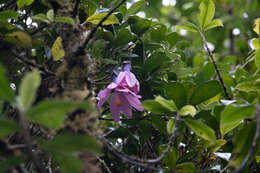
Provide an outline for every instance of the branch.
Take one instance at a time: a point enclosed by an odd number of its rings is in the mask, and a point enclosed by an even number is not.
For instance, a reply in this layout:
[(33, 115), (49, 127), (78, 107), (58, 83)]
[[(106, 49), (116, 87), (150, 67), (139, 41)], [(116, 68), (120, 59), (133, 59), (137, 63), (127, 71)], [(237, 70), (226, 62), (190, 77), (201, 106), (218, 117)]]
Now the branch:
[(204, 44), (209, 55), (210, 59), (213, 64), (215, 68), (216, 73), (217, 73), (220, 83), (221, 84), (225, 94), (226, 98), (230, 100), (232, 99), (228, 93), (222, 77), (218, 67), (212, 53), (209, 48), (207, 44), (207, 42), (204, 35), (200, 30), (199, 32), (201, 37)]
[(100, 20), (100, 21), (91, 31), (85, 41), (82, 46), (79, 47), (76, 53), (76, 55), (84, 55), (85, 51), (84, 50), (86, 46), (87, 46), (89, 42), (92, 38), (96, 32), (97, 30), (108, 17), (117, 9), (127, 0), (121, 0), (120, 3), (110, 10), (107, 14), (107, 15), (102, 18), (102, 20)]
[(32, 62), (23, 58), (12, 51), (12, 55), (14, 56), (21, 61), (26, 64), (30, 66), (34, 67), (38, 69), (47, 75), (53, 76), (57, 76), (56, 75), (55, 73), (44, 68), (44, 67), (37, 64), (35, 64)]
[(242, 171), (248, 162), (250, 158), (254, 153), (257, 147), (257, 142), (260, 136), (260, 111), (259, 106), (256, 106), (256, 115), (255, 113), (256, 119), (256, 131), (253, 141), (252, 145), (247, 155), (243, 161), (239, 168), (238, 168), (232, 173), (238, 173), (242, 172)]
[[(128, 119), (126, 118), (121, 118), (120, 121), (131, 121), (138, 120), (142, 120), (148, 117), (149, 116), (143, 116), (141, 117)], [(111, 121), (115, 121), (114, 120), (113, 118), (107, 118), (99, 117), (99, 120)]]
[(44, 168), (41, 164), (40, 158), (36, 152), (33, 152), (33, 141), (30, 134), (30, 130), (28, 129), (29, 125), (29, 124), (26, 119), (24, 112), (20, 112), (19, 117), (19, 122), (21, 129), (22, 136), (24, 137), (24, 140), (28, 154), (34, 165), (37, 172), (42, 173), (46, 173), (45, 169)]
[(80, 1), (81, 0), (76, 0), (74, 8), (72, 13), (74, 14), (72, 14), (74, 18), (75, 17), (76, 17), (78, 13), (78, 8)]
[[(111, 152), (122, 160), (131, 164), (139, 166), (144, 168), (154, 170), (159, 171), (161, 170), (147, 165), (148, 164), (153, 164), (160, 162), (164, 157), (166, 157), (170, 150), (171, 146), (173, 146), (174, 141), (174, 137), (175, 137), (178, 131), (179, 126), (180, 122), (180, 116), (178, 113), (175, 120), (175, 129), (171, 135), (170, 134), (168, 145), (167, 143), (167, 148), (164, 150), (160, 156), (154, 159), (145, 159), (133, 157), (131, 157), (124, 153), (120, 151), (114, 146), (110, 143), (108, 139), (107, 139), (103, 136), (99, 136), (97, 137)], [(143, 164), (146, 163), (148, 163), (147, 164)]]

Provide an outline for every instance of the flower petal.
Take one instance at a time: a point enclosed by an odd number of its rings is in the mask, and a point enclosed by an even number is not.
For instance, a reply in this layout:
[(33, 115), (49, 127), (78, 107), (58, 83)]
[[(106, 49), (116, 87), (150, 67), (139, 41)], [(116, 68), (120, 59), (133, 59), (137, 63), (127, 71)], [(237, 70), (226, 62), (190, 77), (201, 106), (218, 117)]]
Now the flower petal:
[(130, 119), (131, 117), (132, 119), (132, 111), (131, 106), (125, 97), (124, 94), (120, 94), (119, 96), (120, 102), (121, 100), (122, 106), (120, 108), (122, 111), (125, 116), (126, 114), (126, 117)]
[(118, 122), (120, 119), (120, 111), (118, 106), (117, 105), (117, 101), (119, 98), (118, 99), (118, 94), (115, 92), (110, 98), (110, 110), (113, 118), (115, 122)]
[(136, 85), (137, 81), (137, 80), (134, 74), (130, 72), (124, 72), (126, 73), (125, 78), (127, 83), (130, 88), (134, 87)]
[(116, 84), (120, 85), (120, 84), (125, 77), (126, 73), (125, 75), (125, 72), (120, 72), (116, 80)]
[(135, 95), (131, 94), (124, 94), (125, 97), (131, 106), (140, 111), (144, 111), (144, 109), (141, 105), (141, 101), (140, 103), (139, 98), (140, 96), (133, 94)]
[(107, 88), (105, 89), (100, 91), (98, 95), (99, 99), (98, 106), (97, 104), (98, 109), (100, 109), (106, 100), (109, 96), (111, 91), (111, 89)]
[(106, 87), (112, 90), (113, 89), (117, 87), (118, 85), (116, 83), (112, 82)]

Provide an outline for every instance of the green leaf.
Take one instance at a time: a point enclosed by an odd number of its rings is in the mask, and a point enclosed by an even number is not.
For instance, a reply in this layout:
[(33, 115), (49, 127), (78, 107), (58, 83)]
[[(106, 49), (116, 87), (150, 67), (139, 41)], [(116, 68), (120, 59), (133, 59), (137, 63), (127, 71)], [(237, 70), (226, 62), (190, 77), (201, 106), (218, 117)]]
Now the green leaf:
[(16, 19), (17, 20), (18, 19), (18, 15), (16, 11), (10, 10), (6, 10), (1, 12), (0, 13), (0, 19), (3, 20), (12, 19)]
[(258, 19), (255, 19), (254, 24), (254, 28), (253, 29), (259, 36), (260, 38), (260, 18), (256, 18)]
[(213, 28), (221, 26), (222, 28), (224, 26), (221, 20), (220, 19), (216, 19), (212, 21), (207, 25), (206, 25), (204, 29), (205, 31)]
[(145, 71), (150, 72), (151, 72), (157, 68), (158, 68), (164, 63), (168, 60), (169, 60), (168, 56), (163, 52), (157, 52), (153, 53), (150, 57), (149, 56), (145, 63), (144, 68)]
[(179, 114), (183, 116), (190, 115), (193, 117), (194, 117), (196, 113), (196, 110), (194, 106), (190, 105), (185, 105), (187, 106), (182, 107), (179, 113), (181, 113)]
[(132, 40), (134, 39), (133, 35), (131, 33), (128, 29), (124, 28), (122, 29), (118, 32), (117, 37), (115, 41), (115, 45), (116, 47), (123, 46), (127, 44)]
[(176, 46), (177, 41), (178, 41), (180, 36), (175, 32), (174, 32), (167, 34), (165, 38), (166, 41), (169, 42), (170, 46), (171, 49), (175, 44)]
[(19, 93), (18, 106), (20, 110), (25, 111), (30, 108), (33, 103), (35, 100), (37, 92), (38, 87), (40, 86), (41, 80), (40, 74), (39, 71), (35, 70), (35, 71), (27, 73), (24, 77), (22, 81), (19, 89)]
[(53, 22), (54, 20), (54, 10), (52, 9), (48, 11), (46, 15), (49, 21)]
[[(86, 22), (89, 22), (94, 24), (98, 24), (108, 13), (97, 13), (99, 14), (95, 14), (87, 18)], [(106, 25), (119, 24), (119, 21), (115, 15), (111, 14), (102, 24), (102, 25)]]
[(4, 40), (13, 44), (15, 44), (21, 47), (22, 47), (26, 48), (31, 47), (32, 43), (32, 39), (31, 38), (27, 33), (21, 31), (17, 31), (15, 32), (9, 33), (5, 35)]
[(254, 106), (250, 105), (249, 106), (239, 105), (230, 105), (225, 107), (221, 114), (220, 125), (220, 131), (222, 136), (223, 136), (230, 131), (236, 127), (241, 123), (243, 119), (248, 118), (253, 118), (254, 116)]
[(56, 17), (55, 20), (55, 22), (66, 23), (73, 25), (75, 25), (75, 23), (73, 19), (69, 17)]
[[(164, 157), (163, 162), (171, 169), (175, 168), (177, 160), (178, 160), (178, 154), (177, 150), (173, 147), (171, 147), (167, 155)], [(159, 155), (161, 155), (164, 150), (169, 146), (167, 145), (160, 145), (159, 148)]]
[(3, 100), (11, 102), (14, 101), (15, 95), (11, 88), (10, 89), (9, 83), (6, 78), (5, 76), (5, 72), (4, 68), (0, 63), (0, 99), (4, 99)]
[(175, 120), (174, 119), (170, 119), (167, 124), (167, 130), (168, 134), (174, 133), (173, 132), (175, 128)]
[(145, 110), (150, 111), (153, 113), (158, 114), (168, 114), (170, 113), (169, 109), (166, 108), (159, 103), (153, 100), (146, 100), (142, 102), (142, 106), (143, 106)]
[(256, 84), (256, 81), (244, 81), (246, 82), (242, 82), (238, 84), (237, 84), (235, 88), (238, 90), (247, 92), (256, 91), (260, 89)]
[(253, 39), (252, 38), (252, 43), (254, 47), (254, 49), (260, 49), (260, 40), (257, 38)]
[(47, 18), (45, 14), (41, 13), (38, 14), (32, 17), (33, 20), (37, 20), (50, 24), (50, 22), (48, 18)]
[(30, 5), (35, 1), (33, 0), (17, 0), (17, 5), (19, 9), (23, 8)]
[(155, 101), (162, 105), (162, 106), (172, 112), (177, 110), (177, 108), (175, 104), (172, 100), (167, 100), (160, 96), (157, 96), (155, 99)]
[(5, 160), (1, 160), (0, 165), (0, 173), (6, 173), (8, 170), (17, 166), (24, 162), (25, 162), (25, 157), (21, 156), (11, 156), (7, 157)]
[(153, 123), (158, 130), (163, 134), (167, 136), (168, 135), (167, 130), (166, 123), (164, 119), (163, 119), (159, 116), (154, 115), (150, 115), (151, 118)]
[(54, 155), (54, 159), (57, 161), (62, 173), (81, 173), (83, 169), (83, 165), (80, 159), (76, 158), (76, 157), (69, 154), (65, 154), (61, 153), (63, 154), (58, 154)]
[(146, 5), (146, 1), (144, 0), (140, 0), (142, 1), (139, 1), (135, 3), (132, 5), (131, 6), (129, 9), (128, 8), (124, 18), (127, 18), (131, 15), (135, 14), (140, 11), (142, 11), (142, 10), (145, 6)]
[(9, 135), (19, 130), (19, 126), (14, 121), (5, 119), (0, 119), (0, 138), (1, 138), (5, 136)]
[(211, 146), (210, 147), (210, 153), (214, 153), (218, 151), (222, 146), (226, 144), (226, 140), (222, 139), (218, 139), (220, 140), (216, 140), (215, 144)]
[(198, 28), (195, 24), (191, 23), (188, 23), (188, 24), (184, 26), (176, 25), (175, 26), (176, 28), (186, 30), (192, 32), (198, 32)]
[(152, 23), (152, 21), (151, 20), (145, 19), (135, 16), (132, 16), (128, 18), (128, 22), (130, 25), (131, 31), (139, 36), (143, 35), (147, 30), (149, 30)]
[[(237, 133), (236, 134), (233, 139), (234, 149), (233, 149), (231, 161), (229, 162), (229, 166), (230, 165), (237, 168), (238, 167), (239, 167), (244, 160), (248, 153), (252, 145), (253, 140), (255, 135), (256, 129), (256, 123), (254, 122), (252, 122), (248, 124)], [(250, 159), (249, 162), (250, 164)]]
[(54, 43), (51, 50), (53, 57), (54, 61), (58, 61), (59, 60), (63, 57), (65, 56), (65, 52), (63, 48), (62, 41), (61, 37), (60, 36), (58, 37), (57, 38)]
[(166, 95), (169, 99), (173, 100), (176, 105), (177, 105), (178, 109), (181, 109), (187, 102), (187, 93), (184, 86), (180, 83), (176, 82), (171, 82), (167, 84), (165, 88)]
[(200, 10), (200, 11), (198, 18), (200, 27), (203, 31), (206, 27), (206, 26), (210, 24), (215, 14), (215, 6), (213, 1), (211, 0), (203, 0), (200, 4), (199, 8)]
[(221, 92), (222, 90), (221, 86), (218, 81), (214, 80), (212, 80), (204, 83), (198, 86), (194, 91), (191, 97), (190, 102), (190, 103), (194, 105), (199, 104), (215, 96)]
[(57, 129), (62, 127), (65, 120), (67, 114), (78, 108), (84, 109), (92, 111), (93, 110), (88, 103), (79, 103), (64, 101), (48, 100), (50, 101), (43, 101), (38, 104), (27, 111), (27, 115), (29, 120), (33, 122), (41, 124), (53, 129)]
[(184, 163), (178, 164), (176, 167), (176, 172), (179, 173), (194, 173), (196, 172), (196, 168), (192, 162), (186, 162)]
[(258, 69), (259, 71), (260, 69), (260, 49), (257, 49), (255, 53), (255, 62), (256, 66)]
[(60, 134), (54, 137), (52, 140), (46, 141), (42, 139), (38, 139), (38, 143), (41, 144), (39, 145), (49, 152), (58, 154), (65, 153), (73, 153), (83, 151), (92, 151), (99, 152), (101, 151), (101, 147), (93, 137), (82, 135), (78, 135), (74, 134), (62, 133), (64, 134)]
[(192, 129), (195, 133), (197, 135), (204, 139), (213, 143), (215, 143), (216, 139), (215, 133), (214, 130), (202, 123), (196, 120), (190, 119), (184, 119), (185, 124)]

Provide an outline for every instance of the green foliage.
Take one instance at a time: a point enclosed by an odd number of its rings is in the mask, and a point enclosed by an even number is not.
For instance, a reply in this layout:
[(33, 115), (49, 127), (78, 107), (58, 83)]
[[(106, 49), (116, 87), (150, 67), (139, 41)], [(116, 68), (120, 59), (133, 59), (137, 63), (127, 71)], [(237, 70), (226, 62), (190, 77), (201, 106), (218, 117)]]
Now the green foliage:
[(5, 71), (2, 65), (0, 63), (0, 98), (7, 101), (13, 101), (15, 96), (15, 95), (11, 88), (10, 87), (8, 82), (5, 76)]
[(85, 109), (92, 111), (91, 106), (87, 103), (79, 103), (64, 101), (51, 100), (47, 101), (43, 101), (39, 103), (35, 106), (28, 110), (26, 114), (29, 120), (35, 123), (38, 123), (50, 128), (55, 129), (57, 129), (62, 128), (66, 117), (68, 113), (78, 108)]
[(220, 129), (222, 136), (223, 136), (230, 131), (236, 127), (240, 124), (241, 124), (243, 119), (248, 118), (253, 118), (254, 116), (254, 106), (248, 105), (250, 106), (238, 105), (230, 105), (226, 107), (225, 107), (221, 114), (220, 125)]
[(190, 116), (194, 117), (196, 113), (196, 110), (194, 106), (190, 105), (185, 105), (187, 106), (182, 107), (180, 111), (180, 115), (184, 116), (188, 115), (192, 115)]
[(29, 109), (35, 100), (37, 92), (38, 87), (40, 86), (41, 80), (41, 79), (39, 71), (36, 70), (32, 72), (26, 74), (21, 83), (21, 85), (19, 89), (18, 106), (21, 111), (25, 111)]
[(5, 136), (9, 135), (17, 131), (18, 131), (19, 127), (15, 122), (10, 120), (4, 119), (0, 119), (0, 138), (4, 137)]
[[(98, 24), (107, 14), (108, 13), (97, 13), (99, 14), (95, 14), (87, 18), (86, 22), (89, 22), (94, 24)], [(112, 14), (113, 15), (111, 15), (101, 24), (105, 25), (118, 24), (119, 22), (116, 16)]]

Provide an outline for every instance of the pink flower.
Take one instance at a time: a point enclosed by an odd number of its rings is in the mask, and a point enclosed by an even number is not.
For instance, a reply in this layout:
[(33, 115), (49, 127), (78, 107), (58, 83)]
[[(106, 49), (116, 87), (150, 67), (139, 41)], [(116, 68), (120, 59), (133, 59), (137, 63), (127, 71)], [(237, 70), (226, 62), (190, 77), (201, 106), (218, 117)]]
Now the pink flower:
[[(134, 74), (129, 71), (124, 71), (119, 73), (118, 77), (116, 78), (115, 82), (110, 83), (105, 89), (100, 91), (98, 95), (99, 99), (98, 106), (97, 104), (98, 109), (100, 109), (107, 99), (110, 97), (110, 110), (113, 117), (114, 121), (118, 122), (120, 118), (120, 112), (121, 112), (126, 115), (127, 119), (132, 117), (132, 107), (136, 109), (137, 110), (142, 111), (144, 110), (139, 99), (142, 97), (136, 94), (139, 92), (140, 85)], [(115, 90), (114, 91), (111, 96), (111, 90)]]

